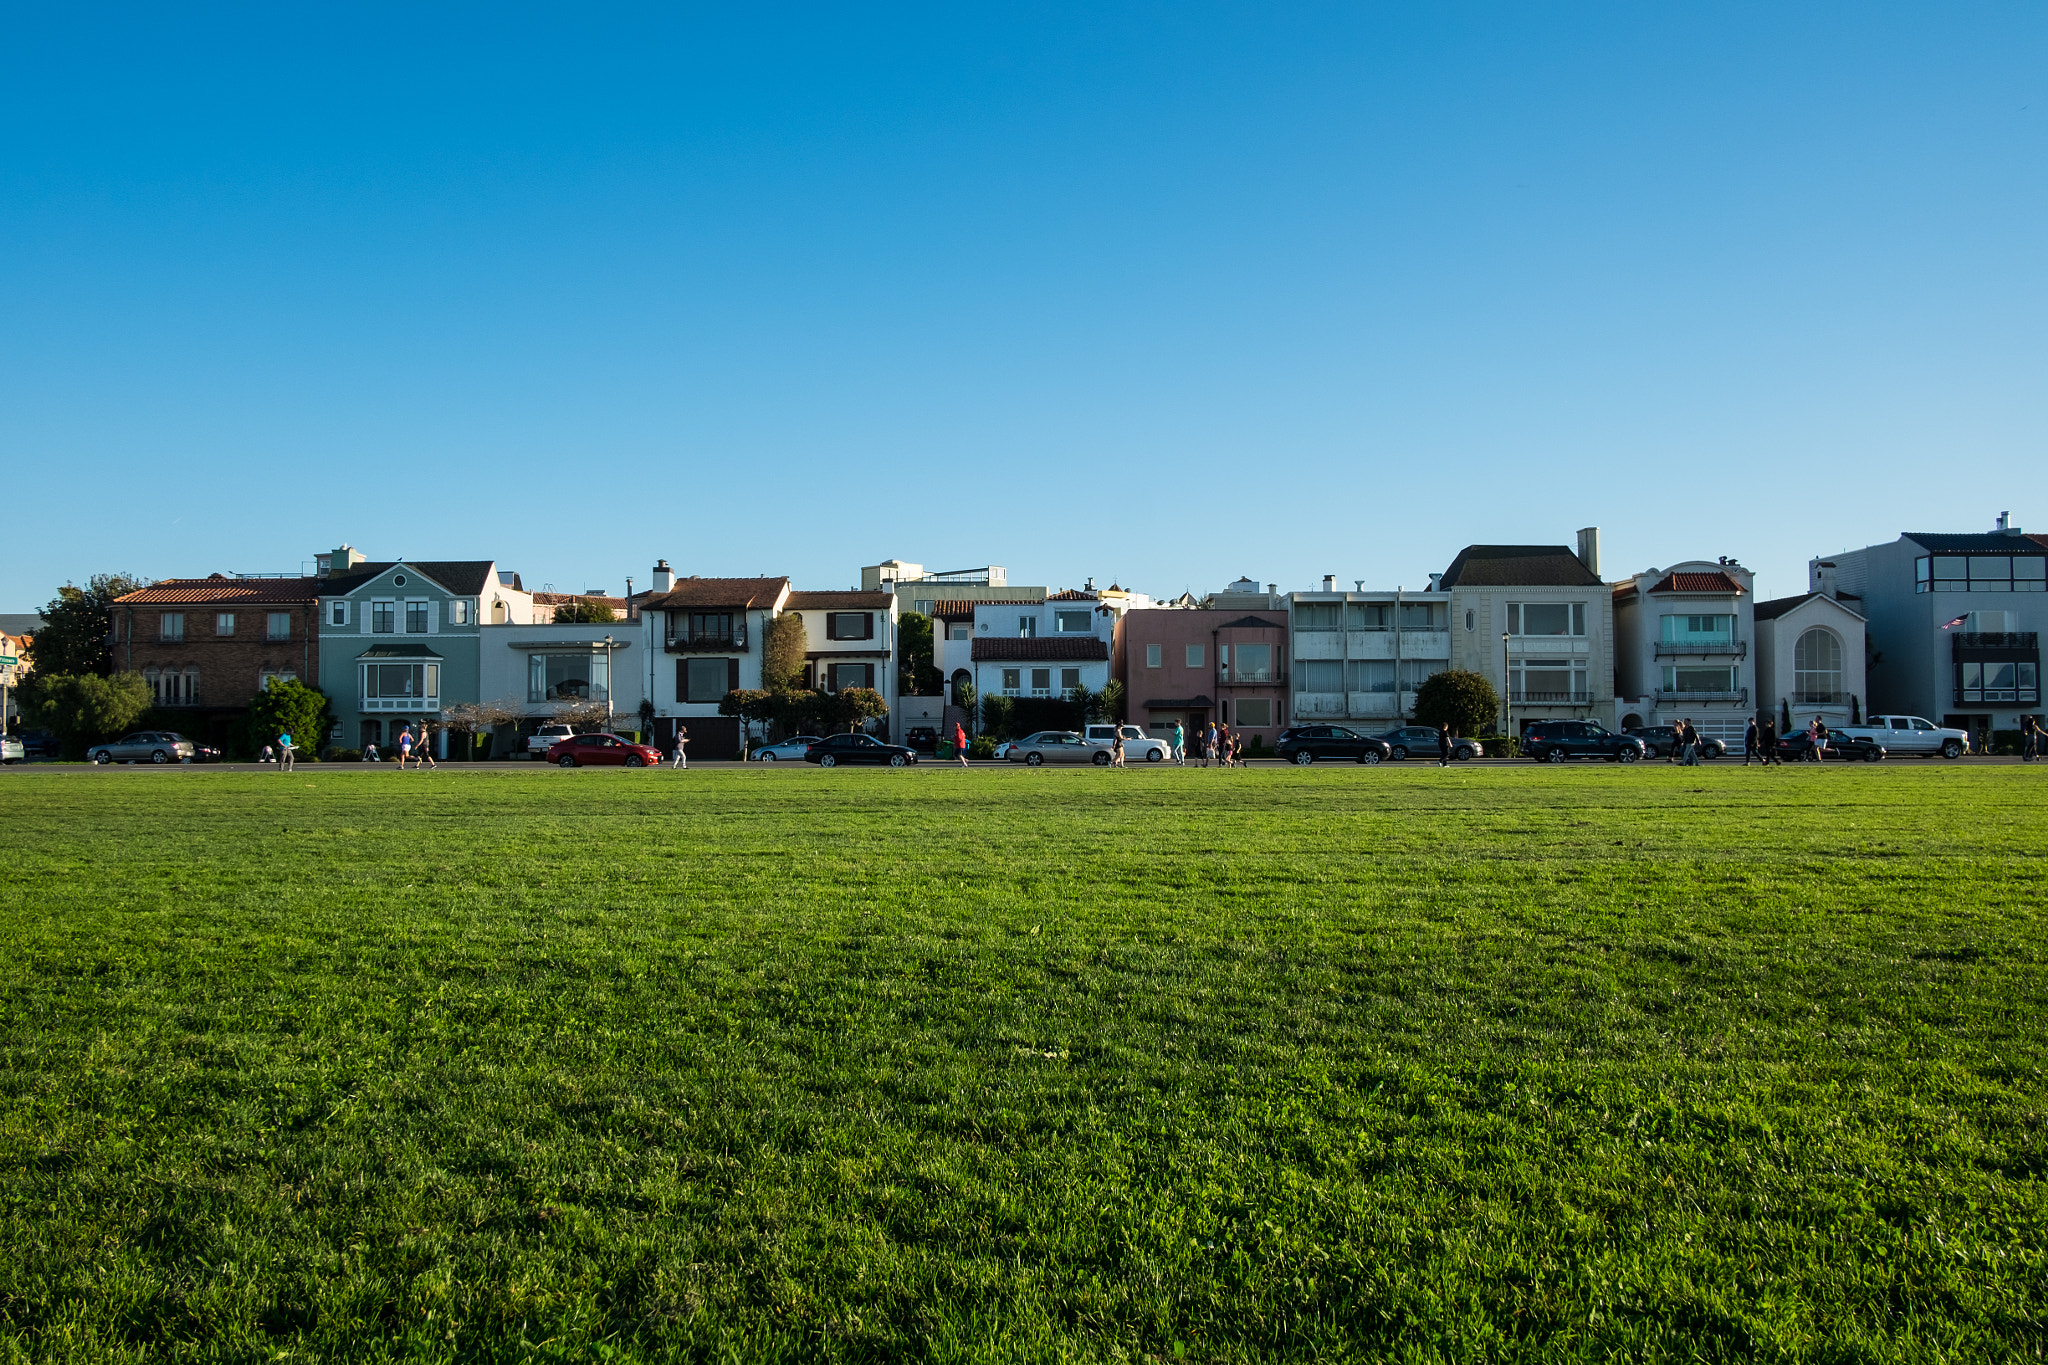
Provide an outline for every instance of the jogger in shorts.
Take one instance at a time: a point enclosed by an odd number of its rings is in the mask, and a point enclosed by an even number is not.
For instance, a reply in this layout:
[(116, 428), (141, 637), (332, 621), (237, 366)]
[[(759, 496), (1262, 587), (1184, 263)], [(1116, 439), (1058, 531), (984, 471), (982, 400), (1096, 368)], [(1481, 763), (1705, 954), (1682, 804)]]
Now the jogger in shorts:
[(686, 727), (678, 723), (672, 767), (687, 770), (686, 748), (688, 741)]

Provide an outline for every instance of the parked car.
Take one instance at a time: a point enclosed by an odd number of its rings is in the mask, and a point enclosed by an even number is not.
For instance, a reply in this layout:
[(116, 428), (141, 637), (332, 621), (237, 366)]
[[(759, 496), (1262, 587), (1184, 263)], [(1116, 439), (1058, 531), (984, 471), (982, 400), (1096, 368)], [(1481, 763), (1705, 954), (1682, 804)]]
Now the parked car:
[(224, 756), (222, 751), (216, 747), (194, 743), (192, 761), (196, 763), (216, 763), (221, 762)]
[(843, 764), (866, 763), (901, 767), (918, 762), (918, 753), (909, 747), (884, 743), (867, 734), (849, 733), (830, 736), (813, 743), (804, 755), (805, 760), (828, 768)]
[(546, 761), (567, 768), (610, 765), (632, 767), (658, 766), (662, 757), (661, 752), (652, 746), (631, 741), (615, 734), (601, 733), (570, 736), (559, 740), (546, 750)]
[(28, 759), (56, 760), (61, 756), (62, 748), (61, 741), (52, 733), (45, 731), (31, 731), (21, 737)]
[(821, 737), (805, 735), (800, 735), (754, 750), (752, 760), (762, 762), (794, 761), (803, 759), (811, 746), (819, 742)]
[(176, 732), (135, 732), (118, 740), (93, 747), (88, 755), (93, 764), (146, 761), (158, 764), (189, 761), (194, 757), (195, 745)]
[(1569, 758), (1599, 758), (1626, 763), (1637, 761), (1647, 754), (1647, 745), (1637, 737), (1608, 731), (1596, 720), (1552, 720), (1532, 722), (1523, 730), (1522, 747), (1527, 756), (1540, 761), (1561, 762)]
[(0, 763), (11, 765), (21, 761), (26, 757), (27, 750), (23, 740), (16, 736), (0, 736)]
[[(1646, 757), (1668, 757), (1674, 752), (1676, 741), (1676, 727), (1672, 726), (1626, 727), (1622, 733), (1643, 740)], [(1699, 744), (1701, 758), (1721, 758), (1727, 753), (1727, 746), (1723, 741), (1710, 737), (1702, 737)]]
[[(1887, 757), (1887, 748), (1866, 735), (1852, 735), (1841, 732), (1830, 732), (1823, 754), (1823, 760), (1853, 761), (1858, 760), (1876, 762)], [(1811, 742), (1805, 731), (1795, 731), (1792, 735), (1780, 737), (1776, 747), (1777, 756), (1784, 762), (1809, 761)]]
[(1006, 759), (1013, 744), (1019, 742), (1014, 740), (1005, 740), (995, 746), (993, 756), (1000, 761)]
[(1106, 767), (1111, 761), (1111, 755), (1106, 743), (1100, 744), (1090, 743), (1079, 732), (1059, 731), (1043, 731), (1010, 743), (1002, 756), (1011, 762), (1022, 762), (1029, 766), (1039, 766), (1049, 763), (1091, 763)]
[(926, 726), (912, 728), (906, 733), (905, 742), (907, 746), (926, 754), (935, 754), (939, 744), (939, 737), (936, 728)]
[(546, 723), (527, 739), (527, 751), (529, 755), (538, 758), (546, 758), (554, 745), (566, 739), (574, 737), (573, 727), (564, 723)]
[(1303, 767), (1321, 759), (1348, 760), (1363, 764), (1375, 764), (1391, 756), (1393, 747), (1384, 740), (1360, 734), (1344, 727), (1329, 725), (1311, 725), (1286, 729), (1279, 735), (1275, 748), (1275, 756)]
[[(1389, 745), (1391, 758), (1399, 762), (1410, 757), (1437, 758), (1440, 752), (1438, 731), (1425, 726), (1410, 726), (1388, 731), (1378, 737)], [(1454, 736), (1452, 754), (1455, 761), (1468, 761), (1485, 756), (1479, 741)]]
[(1147, 735), (1139, 727), (1132, 725), (1093, 724), (1085, 727), (1084, 738), (1107, 749), (1112, 746), (1119, 730), (1125, 741), (1126, 762), (1136, 761), (1161, 762), (1170, 756), (1170, 746), (1162, 741)]
[(1854, 736), (1870, 740), (1882, 746), (1888, 754), (1927, 756), (1939, 755), (1952, 761), (1970, 750), (1970, 735), (1962, 729), (1939, 727), (1917, 716), (1884, 715), (1868, 717), (1866, 724), (1846, 726), (1830, 732), (1831, 746), (1835, 736)]

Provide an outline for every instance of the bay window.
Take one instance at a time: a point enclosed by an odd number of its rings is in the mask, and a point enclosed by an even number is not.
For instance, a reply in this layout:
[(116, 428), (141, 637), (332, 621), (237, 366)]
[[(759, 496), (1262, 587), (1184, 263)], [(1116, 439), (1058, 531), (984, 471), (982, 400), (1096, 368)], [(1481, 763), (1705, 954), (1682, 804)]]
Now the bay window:
[(529, 656), (529, 702), (536, 703), (563, 700), (609, 700), (609, 661), (604, 653), (579, 652), (536, 653)]
[(1508, 633), (1512, 636), (1561, 636), (1582, 637), (1586, 635), (1585, 602), (1557, 603), (1511, 603), (1507, 605)]
[(440, 665), (437, 661), (412, 661), (392, 662), (380, 661), (359, 663), (359, 694), (362, 710), (430, 710), (439, 708)]

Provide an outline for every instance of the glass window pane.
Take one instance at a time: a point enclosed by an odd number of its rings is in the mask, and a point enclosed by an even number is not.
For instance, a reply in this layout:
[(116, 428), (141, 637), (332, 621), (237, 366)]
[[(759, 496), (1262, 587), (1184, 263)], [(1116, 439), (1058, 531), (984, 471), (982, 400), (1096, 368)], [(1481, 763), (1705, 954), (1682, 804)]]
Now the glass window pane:
[(1570, 604), (1521, 604), (1522, 633), (1526, 636), (1563, 636), (1569, 634), (1571, 629), (1571, 613)]
[(1247, 683), (1262, 683), (1272, 681), (1272, 647), (1268, 645), (1254, 645), (1240, 644), (1235, 647), (1235, 681)]
[(1337, 660), (1316, 660), (1312, 661), (1297, 661), (1295, 666), (1297, 677), (1297, 687), (1299, 691), (1335, 693), (1344, 690), (1343, 663)]

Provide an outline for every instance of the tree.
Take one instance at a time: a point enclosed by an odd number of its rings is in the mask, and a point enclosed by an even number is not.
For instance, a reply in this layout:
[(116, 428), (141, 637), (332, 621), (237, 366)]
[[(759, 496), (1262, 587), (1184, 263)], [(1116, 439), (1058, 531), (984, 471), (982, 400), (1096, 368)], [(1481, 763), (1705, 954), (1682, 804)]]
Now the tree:
[(954, 704), (966, 712), (968, 730), (976, 730), (977, 707), (976, 703), (977, 695), (974, 685), (968, 681), (961, 681), (953, 684)]
[(475, 753), (475, 738), (502, 725), (516, 724), (524, 715), (518, 704), (508, 699), (494, 702), (462, 703), (444, 709), (441, 714), (441, 726), (465, 737), (464, 756)]
[(138, 673), (117, 673), (104, 677), (97, 675), (46, 674), (39, 671), (31, 675), (23, 690), (22, 711), (59, 737), (65, 758), (80, 759), (93, 742), (113, 737), (128, 729), (153, 703), (147, 681)]
[(569, 725), (574, 730), (585, 732), (601, 730), (611, 722), (612, 713), (608, 701), (584, 701), (561, 701), (552, 708), (553, 721)]
[(898, 622), (898, 644), (901, 661), (899, 684), (901, 692), (908, 696), (939, 696), (944, 681), (935, 664), (934, 624), (931, 618), (916, 612), (902, 614)]
[(781, 691), (795, 689), (802, 678), (808, 647), (807, 633), (800, 613), (790, 612), (774, 618), (762, 631), (762, 682), (767, 691)]
[(43, 623), (36, 632), (30, 647), (36, 670), (44, 674), (107, 677), (115, 671), (115, 662), (109, 644), (113, 623), (113, 601), (146, 585), (126, 574), (94, 575), (84, 589), (67, 583), (42, 610)]
[(1100, 705), (1103, 718), (1113, 722), (1120, 722), (1126, 717), (1126, 691), (1124, 682), (1116, 679), (1110, 679), (1097, 695)]
[(1413, 717), (1417, 723), (1434, 727), (1448, 725), (1454, 733), (1468, 736), (1486, 733), (1497, 724), (1501, 713), (1499, 696), (1490, 680), (1481, 674), (1466, 670), (1445, 670), (1429, 676), (1415, 694)]
[(618, 619), (615, 610), (603, 601), (594, 598), (576, 597), (569, 602), (554, 606), (553, 622), (557, 624), (610, 624)]
[(997, 739), (1010, 737), (1014, 708), (1014, 698), (1000, 694), (989, 694), (980, 698), (980, 732)]
[(291, 733), (296, 748), (309, 755), (320, 752), (327, 728), (328, 697), (295, 679), (275, 679), (252, 699), (246, 724), (250, 748), (254, 750), (274, 742), (280, 734)]
[(848, 688), (835, 692), (822, 694), (820, 701), (820, 715), (828, 726), (844, 725), (850, 730), (860, 728), (868, 720), (887, 716), (888, 710), (885, 701), (879, 692), (871, 688)]
[(726, 693), (719, 703), (718, 710), (721, 715), (742, 719), (745, 739), (742, 747), (750, 747), (755, 723), (767, 725), (781, 718), (784, 698), (787, 694), (780, 694), (763, 689), (736, 689)]

